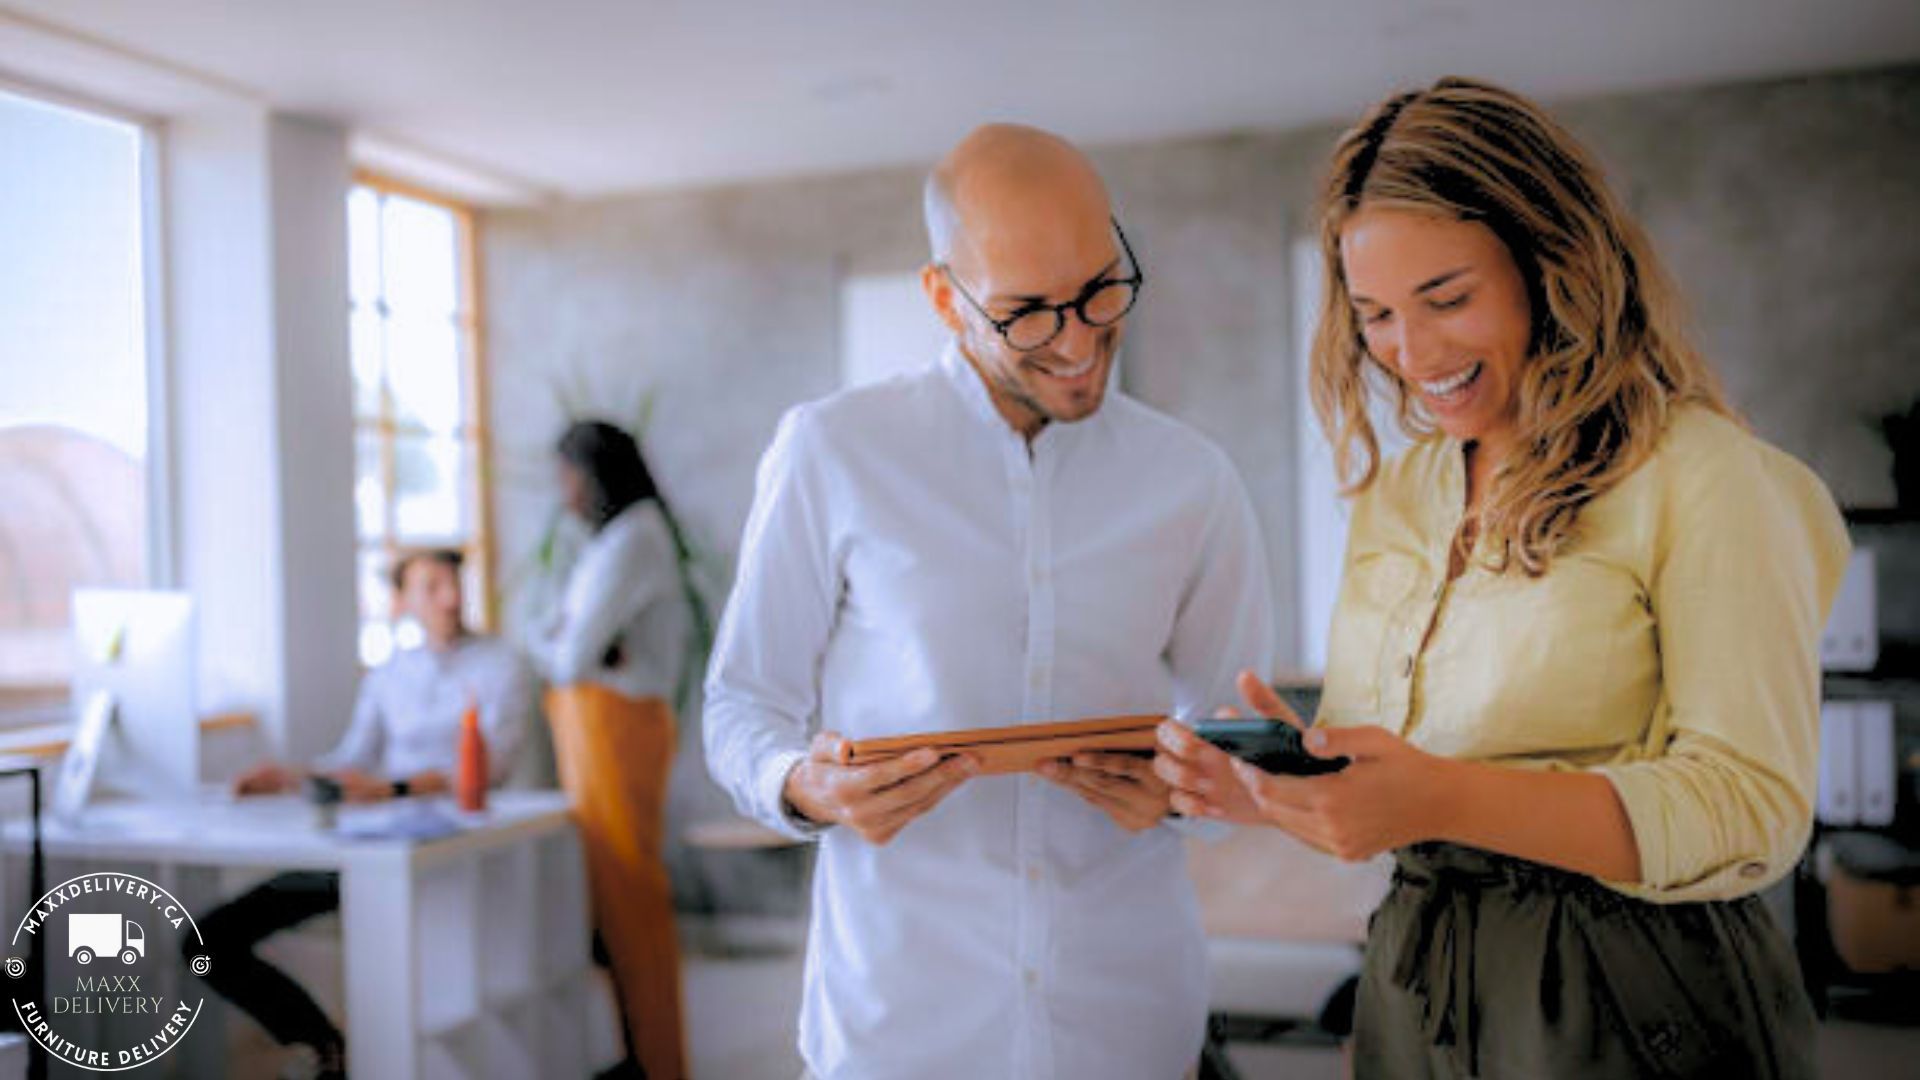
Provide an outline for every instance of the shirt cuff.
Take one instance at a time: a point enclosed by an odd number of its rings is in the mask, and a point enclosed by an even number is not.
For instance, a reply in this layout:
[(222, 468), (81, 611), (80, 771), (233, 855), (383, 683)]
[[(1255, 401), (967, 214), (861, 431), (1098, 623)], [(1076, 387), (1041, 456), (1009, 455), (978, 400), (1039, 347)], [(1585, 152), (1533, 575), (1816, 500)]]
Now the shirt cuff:
[(808, 756), (804, 750), (787, 750), (770, 753), (761, 766), (756, 787), (757, 816), (762, 823), (790, 838), (801, 841), (816, 839), (831, 826), (809, 820), (795, 813), (784, 797), (785, 784), (790, 774)]
[(1618, 892), (1655, 903), (1671, 903), (1734, 899), (1760, 891), (1785, 876), (1795, 866), (1792, 858), (1771, 859), (1756, 853), (1716, 865), (1705, 865), (1699, 854), (1689, 849), (1689, 838), (1668, 803), (1662, 777), (1644, 761), (1625, 765), (1597, 767), (1593, 770), (1611, 782), (1629, 820), (1641, 864), (1641, 882), (1601, 882)]
[(1162, 820), (1162, 824), (1181, 836), (1205, 842), (1209, 844), (1215, 844), (1227, 838), (1232, 833), (1232, 827), (1229, 823), (1215, 819), (1170, 815)]

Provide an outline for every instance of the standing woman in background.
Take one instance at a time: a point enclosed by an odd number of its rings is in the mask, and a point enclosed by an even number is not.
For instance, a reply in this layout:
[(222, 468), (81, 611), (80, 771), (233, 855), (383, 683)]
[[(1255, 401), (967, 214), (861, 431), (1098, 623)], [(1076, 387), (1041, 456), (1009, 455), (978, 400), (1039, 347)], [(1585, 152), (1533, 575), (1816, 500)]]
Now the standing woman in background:
[(559, 613), (532, 651), (553, 689), (546, 698), (558, 770), (575, 810), (586, 853), (598, 931), (607, 953), (621, 1007), (629, 1055), (651, 1080), (681, 1080), (686, 1074), (678, 953), (669, 879), (662, 858), (666, 797), (677, 740), (673, 706), (682, 685), (690, 628), (705, 626), (700, 602), (679, 572), (685, 549), (681, 533), (631, 435), (609, 423), (579, 421), (568, 428), (557, 445), (564, 503), (593, 534), (570, 573)]
[[(1383, 102), (1340, 140), (1319, 208), (1327, 296), (1312, 354), (1312, 397), (1354, 508), (1313, 753), (1352, 759), (1345, 772), (1314, 778), (1278, 778), (1227, 758), (1174, 723), (1163, 726), (1158, 768), (1185, 812), (1275, 825), (1343, 859), (1395, 852), (1394, 886), (1371, 921), (1355, 1016), (1354, 1063), (1358, 1077), (1813, 1077), (1814, 1021), (1791, 950), (1756, 892), (1792, 871), (1809, 834), (1817, 767), (1820, 633), (1847, 559), (1848, 539), (1829, 494), (1808, 469), (1747, 431), (1681, 330), (1677, 301), (1646, 241), (1575, 140), (1529, 101), (1484, 83), (1450, 79)], [(1381, 388), (1415, 445), (1384, 464), (1369, 419), (1370, 384)], [(1242, 697), (1264, 715), (1291, 717), (1267, 686), (1243, 673)]]

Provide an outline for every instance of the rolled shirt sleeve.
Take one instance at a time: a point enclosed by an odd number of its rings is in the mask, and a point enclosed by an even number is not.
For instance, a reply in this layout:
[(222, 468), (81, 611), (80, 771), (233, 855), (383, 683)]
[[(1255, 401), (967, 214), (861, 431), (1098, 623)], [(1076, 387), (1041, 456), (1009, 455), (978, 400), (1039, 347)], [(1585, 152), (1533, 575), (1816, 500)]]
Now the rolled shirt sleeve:
[(1271, 674), (1274, 648), (1274, 629), (1269, 571), (1255, 514), (1239, 477), (1221, 450), (1211, 449), (1215, 462), (1215, 493), (1193, 577), (1181, 601), (1166, 656), (1173, 675), (1176, 711), (1204, 714), (1216, 706), (1236, 704), (1235, 680), (1240, 670), (1253, 670), (1264, 678)]
[(375, 668), (362, 678), (351, 720), (339, 743), (332, 749), (313, 761), (312, 767), (318, 771), (327, 772), (350, 769), (374, 774), (380, 768), (386, 739), (382, 720), (378, 681), (387, 677), (384, 668)]
[(802, 406), (785, 415), (758, 469), (754, 502), (745, 528), (735, 586), (719, 626), (706, 680), (703, 737), (710, 773), (743, 814), (789, 837), (806, 839), (820, 828), (791, 814), (782, 796), (787, 775), (807, 756), (811, 724), (818, 712), (817, 668), (831, 632), (839, 591), (839, 576), (831, 550), (823, 485), (810, 460), (808, 407)]
[[(1173, 677), (1176, 715), (1203, 718), (1216, 706), (1236, 703), (1235, 680), (1240, 670), (1253, 670), (1264, 678), (1271, 676), (1274, 631), (1269, 570), (1257, 521), (1243, 485), (1224, 453), (1215, 448), (1215, 492), (1194, 574), (1180, 606), (1166, 654)], [(1164, 824), (1185, 835), (1214, 843), (1225, 838), (1231, 831), (1224, 823), (1169, 815)]]
[(1810, 832), (1818, 763), (1820, 685), (1819, 638), (1850, 551), (1843, 523), (1825, 487), (1800, 463), (1754, 439), (1722, 443), (1674, 474), (1649, 588), (1663, 683), (1645, 758), (1595, 768), (1612, 782), (1627, 813), (1641, 858), (1641, 882), (1613, 884), (1623, 892), (1662, 903), (1714, 899), (1751, 893), (1784, 876), (1794, 866)]

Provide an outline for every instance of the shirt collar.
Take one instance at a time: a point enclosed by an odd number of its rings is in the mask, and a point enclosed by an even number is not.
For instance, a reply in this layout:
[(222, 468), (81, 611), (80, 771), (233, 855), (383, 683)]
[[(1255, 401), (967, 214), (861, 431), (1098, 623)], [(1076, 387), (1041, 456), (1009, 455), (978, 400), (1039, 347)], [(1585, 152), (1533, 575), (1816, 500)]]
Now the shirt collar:
[(395, 658), (419, 665), (427, 665), (436, 670), (445, 670), (457, 664), (476, 638), (470, 631), (464, 631), (443, 650), (437, 650), (424, 642), (396, 652)]
[(957, 343), (950, 341), (943, 351), (940, 361), (940, 369), (957, 390), (968, 409), (980, 420), (999, 430), (1018, 437), (995, 406), (982, 378), (962, 353)]
[(594, 540), (610, 537), (634, 528), (635, 524), (646, 511), (647, 506), (653, 500), (647, 499), (640, 499), (629, 505), (610, 518), (593, 537)]
[[(982, 377), (963, 354), (956, 342), (949, 342), (943, 351), (939, 364), (941, 371), (956, 388), (970, 412), (993, 429), (1024, 444), (1028, 441), (1010, 425), (994, 404)], [(1037, 447), (1042, 441), (1057, 441), (1068, 436), (1054, 433), (1074, 429), (1089, 429), (1103, 421), (1111, 410), (1117, 391), (1119, 356), (1111, 364), (1100, 408), (1084, 420), (1071, 423), (1048, 422), (1035, 437), (1032, 444)]]

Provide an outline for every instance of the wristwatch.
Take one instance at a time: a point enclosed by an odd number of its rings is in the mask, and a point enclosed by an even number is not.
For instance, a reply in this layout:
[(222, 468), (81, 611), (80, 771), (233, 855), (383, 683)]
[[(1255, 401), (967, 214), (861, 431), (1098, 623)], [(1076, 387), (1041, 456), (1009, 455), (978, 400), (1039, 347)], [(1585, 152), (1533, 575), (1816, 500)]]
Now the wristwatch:
[(407, 779), (403, 778), (391, 781), (392, 796), (396, 798), (403, 798), (409, 796), (411, 792), (411, 784)]

